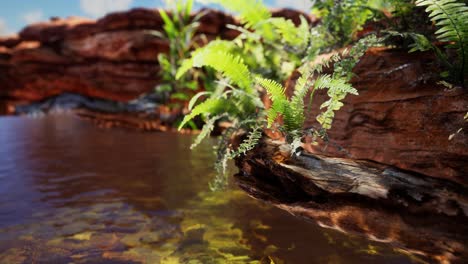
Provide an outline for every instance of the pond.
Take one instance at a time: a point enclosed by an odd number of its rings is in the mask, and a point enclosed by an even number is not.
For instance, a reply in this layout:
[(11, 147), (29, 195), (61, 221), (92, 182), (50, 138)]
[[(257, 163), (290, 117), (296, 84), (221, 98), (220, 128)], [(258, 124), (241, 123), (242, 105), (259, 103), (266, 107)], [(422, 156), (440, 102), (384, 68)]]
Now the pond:
[(104, 130), (70, 115), (51, 115), (39, 118), (21, 117), (0, 117), (0, 263), (417, 263), (417, 261), (386, 244), (373, 242), (320, 227), (314, 223), (293, 216), (275, 207), (249, 197), (232, 182), (226, 191), (211, 192), (207, 186), (214, 175), (212, 146), (215, 141), (207, 141), (193, 151), (188, 150), (193, 137), (169, 133), (145, 133), (123, 130)]

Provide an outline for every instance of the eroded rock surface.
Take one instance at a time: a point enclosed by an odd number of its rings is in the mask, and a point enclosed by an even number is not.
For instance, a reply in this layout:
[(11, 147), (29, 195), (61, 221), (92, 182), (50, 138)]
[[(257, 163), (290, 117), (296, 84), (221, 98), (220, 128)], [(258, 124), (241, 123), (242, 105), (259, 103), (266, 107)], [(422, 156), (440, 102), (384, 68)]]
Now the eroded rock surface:
[[(330, 142), (322, 142), (317, 146), (311, 146), (310, 152), (332, 156), (375, 161), (438, 178), (448, 179), (466, 185), (468, 184), (468, 150), (467, 123), (463, 117), (468, 111), (468, 89), (462, 88), (448, 89), (437, 83), (440, 69), (432, 53), (408, 53), (404, 50), (375, 49), (368, 51), (354, 69), (355, 76), (352, 82), (359, 92), (359, 96), (350, 95), (345, 99), (343, 108), (337, 112), (332, 128), (329, 132)], [(319, 111), (319, 107), (328, 97), (324, 91), (317, 91), (314, 95), (312, 111), (308, 116), (306, 127), (318, 127), (315, 117)], [(461, 128), (464, 130), (449, 140), (450, 136)], [(294, 80), (289, 83), (289, 91), (294, 82)]]

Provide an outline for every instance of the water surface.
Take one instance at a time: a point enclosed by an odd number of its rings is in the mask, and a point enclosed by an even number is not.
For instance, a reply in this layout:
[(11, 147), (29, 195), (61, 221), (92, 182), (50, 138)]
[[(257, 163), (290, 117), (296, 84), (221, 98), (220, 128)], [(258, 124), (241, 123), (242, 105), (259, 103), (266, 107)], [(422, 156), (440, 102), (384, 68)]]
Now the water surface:
[(104, 130), (69, 115), (56, 115), (37, 118), (23, 117), (0, 117), (0, 263), (418, 263), (388, 245), (372, 242), (326, 229), (249, 197), (232, 184), (225, 192), (209, 192), (208, 184), (214, 175), (212, 168), (212, 142), (208, 141), (194, 151), (188, 151), (193, 137), (167, 133), (144, 133), (122, 130)]

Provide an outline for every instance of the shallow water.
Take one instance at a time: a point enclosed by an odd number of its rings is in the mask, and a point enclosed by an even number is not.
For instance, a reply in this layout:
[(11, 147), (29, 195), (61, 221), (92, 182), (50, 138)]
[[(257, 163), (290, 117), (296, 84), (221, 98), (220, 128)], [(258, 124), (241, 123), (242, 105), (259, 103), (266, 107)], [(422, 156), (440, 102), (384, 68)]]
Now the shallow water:
[(210, 192), (207, 185), (214, 175), (212, 168), (212, 142), (208, 141), (194, 151), (188, 151), (192, 137), (167, 133), (144, 133), (122, 130), (102, 130), (72, 116), (57, 115), (37, 118), (21, 117), (0, 117), (0, 263), (417, 263), (385, 244), (376, 243), (323, 228), (249, 197), (232, 184), (225, 192)]

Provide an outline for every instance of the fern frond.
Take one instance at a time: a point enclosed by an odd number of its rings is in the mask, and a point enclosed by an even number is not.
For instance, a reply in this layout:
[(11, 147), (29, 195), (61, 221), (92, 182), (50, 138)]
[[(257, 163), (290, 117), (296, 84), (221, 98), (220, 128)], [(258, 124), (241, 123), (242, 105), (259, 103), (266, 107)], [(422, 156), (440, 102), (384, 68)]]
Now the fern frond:
[(284, 115), (287, 102), (287, 98), (285, 94), (285, 88), (280, 84), (276, 82), (276, 81), (257, 77), (256, 82), (266, 90), (269, 95), (270, 99), (272, 100), (272, 104), (270, 108), (267, 112), (267, 126), (269, 129), (275, 121), (279, 114)]
[(198, 99), (202, 97), (203, 96), (207, 95), (211, 95), (212, 93), (213, 92), (204, 91), (202, 92), (200, 92), (194, 95), (190, 100), (188, 106), (188, 110), (192, 110), (194, 105), (197, 103)]
[(328, 88), (327, 92), (329, 99), (320, 106), (321, 109), (325, 108), (327, 109), (317, 117), (317, 121), (321, 124), (324, 129), (330, 129), (331, 127), (334, 116), (334, 112), (340, 109), (343, 105), (342, 101), (348, 94), (352, 94), (357, 95), (358, 91), (349, 83), (345, 77), (340, 77), (332, 76), (328, 74), (325, 74), (318, 77), (314, 85), (316, 89), (323, 89)]
[(268, 93), (270, 97), (273, 101), (286, 99), (285, 93), (285, 89), (282, 85), (277, 82), (276, 81), (264, 78), (257, 77), (256, 80), (258, 84), (265, 88)]
[(468, 7), (463, 3), (459, 2), (456, 0), (416, 0), (416, 6), (426, 6), (426, 12), (428, 12), (430, 18), (439, 28), (435, 33), (438, 40), (451, 43), (448, 47), (457, 49), (459, 54), (460, 61), (460, 81), (463, 82), (464, 76), (464, 72), (468, 71), (468, 68), (466, 64), (468, 61)]
[(192, 52), (191, 57), (182, 61), (181, 65), (177, 71), (176, 75), (176, 79), (180, 79), (187, 71), (194, 67), (194, 57), (199, 56), (202, 54), (209, 53), (213, 51), (223, 51), (227, 52), (231, 51), (234, 46), (235, 46), (232, 42), (224, 40), (214, 40), (205, 46), (198, 49)]
[(181, 64), (181, 66), (177, 69), (176, 76), (176, 80), (178, 80), (187, 72), (192, 68), (193, 68), (193, 59), (191, 58), (187, 58), (189, 59), (184, 59)]
[(206, 53), (201, 54), (197, 54), (193, 59), (193, 67), (200, 67), (207, 66), (213, 68), (224, 76), (230, 79), (232, 83), (237, 85), (244, 90), (253, 92), (251, 76), (249, 69), (243, 61), (241, 57), (233, 55), (227, 52), (217, 50), (213, 50)]
[(290, 106), (291, 110), (291, 120), (284, 119), (290, 130), (301, 130), (305, 120), (304, 105), (304, 100), (309, 90), (308, 82), (310, 75), (307, 73), (303, 73), (299, 79), (298, 79), (294, 88), (294, 93), (292, 97)]
[(286, 109), (288, 106), (288, 101), (285, 99), (278, 99), (280, 100), (273, 101), (271, 106), (269, 110), (268, 108), (267, 115), (267, 126), (269, 129), (272, 125), (276, 120), (276, 119), (279, 115), (283, 115), (286, 113)]
[(176, 78), (180, 78), (184, 74), (192, 67), (196, 67), (198, 68), (206, 66), (213, 68), (224, 76), (230, 79), (232, 83), (249, 92), (253, 92), (251, 75), (247, 66), (243, 61), (241, 57), (233, 55), (229, 51), (232, 47), (233, 44), (226, 41), (213, 41), (213, 42), (204, 47), (193, 52), (191, 58), (184, 61), (176, 74)]
[(328, 93), (329, 96), (332, 95), (344, 93), (346, 94), (350, 93), (351, 94), (358, 95), (358, 91), (348, 82), (346, 78), (340, 77), (332, 77), (332, 76), (328, 74), (324, 74), (324, 75), (319, 76), (315, 82), (315, 85), (316, 89), (320, 89), (329, 88)]
[(183, 128), (187, 122), (188, 122), (194, 118), (199, 115), (208, 113), (211, 114), (216, 114), (224, 112), (226, 104), (226, 100), (221, 98), (210, 98), (194, 107), (192, 111), (187, 115), (186, 115), (181, 123), (178, 128), (179, 130)]
[(210, 135), (214, 128), (214, 126), (215, 122), (224, 116), (226, 115), (218, 115), (213, 117), (212, 117), (207, 120), (202, 128), (202, 129), (192, 144), (190, 148), (191, 149), (193, 149), (199, 145), (206, 137)]
[(229, 153), (228, 158), (231, 159), (235, 158), (246, 153), (247, 152), (251, 150), (257, 145), (259, 141), (262, 137), (262, 126), (256, 126), (248, 135), (246, 139), (242, 142), (236, 150)]

